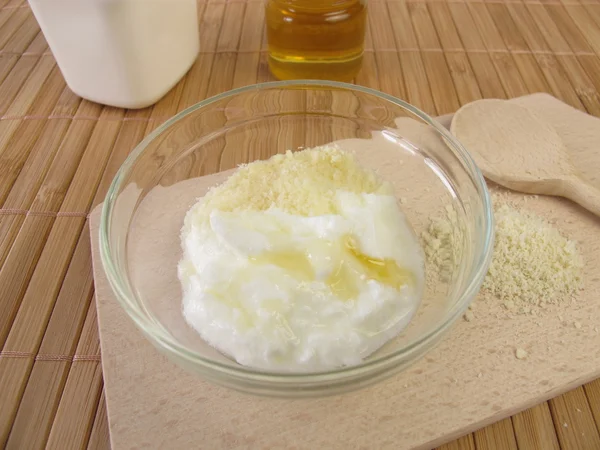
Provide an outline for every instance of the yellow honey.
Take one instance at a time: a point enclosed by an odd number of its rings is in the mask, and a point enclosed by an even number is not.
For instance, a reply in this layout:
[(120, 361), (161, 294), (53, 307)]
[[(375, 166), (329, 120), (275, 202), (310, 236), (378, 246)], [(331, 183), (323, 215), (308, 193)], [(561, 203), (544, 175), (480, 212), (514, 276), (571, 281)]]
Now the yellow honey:
[(343, 81), (351, 81), (360, 70), (364, 48), (364, 39), (366, 23), (366, 0), (268, 0), (266, 8), (266, 22), (270, 69), (274, 76), (280, 79), (325, 79)]

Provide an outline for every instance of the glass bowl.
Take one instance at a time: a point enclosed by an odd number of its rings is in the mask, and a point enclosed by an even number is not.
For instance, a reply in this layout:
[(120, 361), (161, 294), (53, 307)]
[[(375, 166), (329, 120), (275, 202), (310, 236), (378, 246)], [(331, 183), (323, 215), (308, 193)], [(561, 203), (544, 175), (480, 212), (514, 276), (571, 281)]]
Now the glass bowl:
[[(121, 305), (150, 342), (176, 362), (212, 382), (246, 392), (273, 396), (296, 397), (336, 394), (371, 384), (407, 367), (432, 348), (464, 312), (479, 290), (489, 264), (493, 240), (493, 223), (489, 194), (482, 176), (469, 154), (443, 126), (416, 108), (396, 98), (368, 88), (343, 83), (301, 80), (259, 84), (236, 89), (205, 100), (183, 111), (152, 132), (137, 146), (116, 175), (103, 206), (100, 231), (101, 258), (110, 283)], [(426, 263), (426, 285), (420, 305), (411, 322), (400, 334), (358, 365), (317, 373), (278, 373), (241, 366), (204, 342), (183, 318), (180, 287), (176, 267), (181, 256), (180, 231), (186, 211), (212, 186), (223, 181), (237, 166), (290, 150), (314, 147), (331, 143), (354, 153), (359, 162), (392, 183), (401, 207), (420, 240), (432, 220), (446, 220), (449, 214), (454, 217), (451, 228), (454, 238), (445, 273)]]

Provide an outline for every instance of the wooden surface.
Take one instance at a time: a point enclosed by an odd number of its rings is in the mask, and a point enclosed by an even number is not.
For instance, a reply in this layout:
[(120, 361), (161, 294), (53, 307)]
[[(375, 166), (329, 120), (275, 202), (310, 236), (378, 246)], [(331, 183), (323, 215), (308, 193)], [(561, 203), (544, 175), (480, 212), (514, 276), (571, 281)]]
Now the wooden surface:
[[(139, 111), (126, 111), (81, 101), (68, 90), (31, 13), (24, 0), (0, 0), (0, 348), (0, 442), (11, 448), (108, 448), (108, 437), (96, 321), (87, 215), (101, 200), (116, 170), (134, 145), (166, 118), (201, 99), (234, 87), (270, 79), (265, 60), (261, 2), (218, 1), (199, 4), (202, 52), (190, 72), (168, 95), (151, 108)], [(467, 102), (485, 97), (508, 98), (535, 92), (548, 92), (577, 108), (600, 116), (600, 3), (596, 1), (491, 1), (487, 2), (374, 0), (369, 4), (370, 24), (364, 68), (355, 81), (403, 98), (432, 114), (450, 113)], [(470, 434), (442, 448), (455, 449), (600, 448), (600, 381), (594, 381), (529, 410)]]
[[(596, 277), (600, 259), (600, 219), (567, 200), (551, 197), (534, 197), (506, 192), (513, 202), (548, 219), (570, 238), (585, 244), (580, 249), (586, 263), (583, 275), (585, 288), (574, 302), (563, 302), (536, 315), (516, 315), (507, 311), (495, 297), (481, 293), (474, 302), (473, 321), (459, 320), (441, 343), (408, 369), (366, 389), (336, 397), (302, 400), (282, 400), (244, 395), (207, 383), (176, 365), (158, 352), (136, 329), (114, 297), (99, 260), (98, 235), (100, 206), (91, 213), (90, 222), (96, 299), (111, 443), (116, 450), (140, 447), (187, 449), (202, 441), (205, 448), (295, 448), (299, 449), (402, 448), (428, 449), (514, 414), (600, 376), (600, 304), (600, 278)], [(201, 343), (182, 318), (179, 298), (180, 284), (175, 269), (181, 257), (179, 232), (186, 211), (212, 186), (222, 183), (231, 173), (230, 169), (218, 173), (153, 187), (140, 201), (129, 233), (127, 258), (131, 279), (151, 312), (182, 342), (209, 357), (225, 359)], [(397, 146), (376, 133), (371, 139), (345, 139), (334, 142), (341, 148), (353, 152), (359, 163), (377, 171), (384, 179), (400, 173), (407, 183), (395, 186), (397, 196), (419, 196), (419, 203), (407, 199), (402, 206), (409, 219), (415, 212), (428, 217), (426, 206), (435, 204), (435, 183), (419, 170), (419, 164), (399, 154)], [(542, 112), (541, 119), (561, 116), (561, 124), (570, 123), (570, 135), (585, 136), (589, 129), (581, 126), (580, 112), (546, 94), (535, 94), (509, 101)], [(420, 149), (446, 145), (434, 135), (427, 134), (414, 119), (397, 118), (398, 133)], [(600, 155), (596, 147), (573, 147), (568, 141), (569, 153), (576, 161), (587, 160), (587, 166), (579, 166), (582, 178), (595, 182)], [(140, 187), (130, 183), (116, 202), (126, 204), (136, 200)], [(244, 141), (249, 160), (264, 153), (264, 142)], [(420, 311), (444, 302), (426, 293)], [(584, 444), (595, 447), (600, 437), (589, 432)], [(517, 348), (524, 348), (529, 354), (523, 361), (514, 356)], [(410, 324), (418, 328), (423, 316), (416, 316)], [(510, 441), (500, 441), (501, 448), (510, 447)], [(421, 221), (411, 222), (418, 231)]]
[[(468, 149), (485, 178), (512, 190), (530, 194), (554, 195), (570, 199), (600, 217), (600, 190), (591, 183), (581, 177), (580, 172), (571, 161), (583, 153), (593, 156), (598, 155), (598, 143), (600, 139), (600, 120), (596, 120), (590, 130), (579, 121), (579, 111), (574, 109), (574, 115), (560, 118), (565, 127), (572, 127), (573, 131), (571, 135), (579, 133), (581, 135), (592, 134), (588, 144), (571, 156), (562, 138), (550, 122), (546, 121), (532, 110), (510, 101), (493, 99), (483, 99), (464, 106), (454, 114), (451, 127), (452, 134)], [(584, 116), (592, 120), (597, 119), (593, 116)], [(502, 142), (502, 152), (498, 151)]]

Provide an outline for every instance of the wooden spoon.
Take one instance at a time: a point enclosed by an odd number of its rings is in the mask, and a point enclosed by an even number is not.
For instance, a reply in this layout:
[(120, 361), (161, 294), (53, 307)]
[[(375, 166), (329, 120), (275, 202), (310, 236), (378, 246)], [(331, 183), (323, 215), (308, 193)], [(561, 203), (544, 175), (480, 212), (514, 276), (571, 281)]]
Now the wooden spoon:
[(561, 196), (572, 200), (600, 217), (600, 190), (581, 179), (571, 161), (567, 150), (555, 129), (530, 110), (522, 106), (503, 100), (481, 100), (465, 105), (455, 115), (451, 124), (451, 131), (470, 153), (486, 178), (510, 189), (533, 194), (541, 194)]

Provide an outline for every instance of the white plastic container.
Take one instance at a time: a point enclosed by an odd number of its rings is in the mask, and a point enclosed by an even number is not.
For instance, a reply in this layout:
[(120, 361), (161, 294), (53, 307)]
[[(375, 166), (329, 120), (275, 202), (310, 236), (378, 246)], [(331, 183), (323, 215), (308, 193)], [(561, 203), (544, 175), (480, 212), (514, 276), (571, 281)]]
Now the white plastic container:
[(79, 96), (98, 103), (127, 108), (142, 108), (154, 103), (167, 93), (187, 72), (195, 60), (199, 51), (199, 36), (196, 0), (29, 0), (30, 5), (62, 73), (69, 87)]

